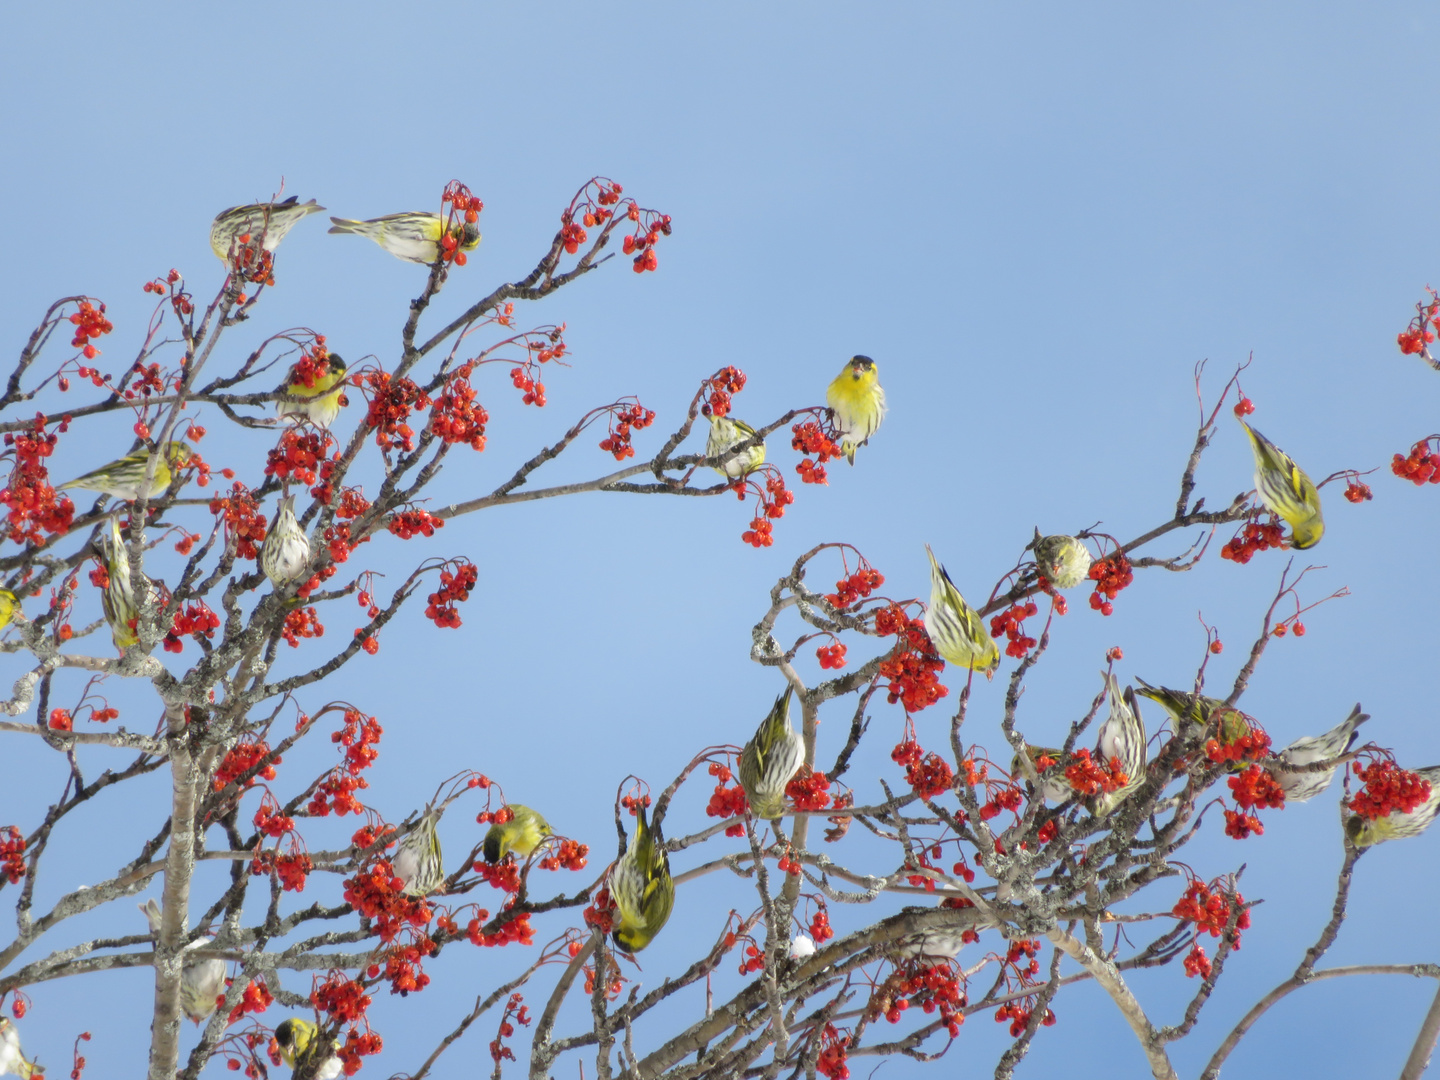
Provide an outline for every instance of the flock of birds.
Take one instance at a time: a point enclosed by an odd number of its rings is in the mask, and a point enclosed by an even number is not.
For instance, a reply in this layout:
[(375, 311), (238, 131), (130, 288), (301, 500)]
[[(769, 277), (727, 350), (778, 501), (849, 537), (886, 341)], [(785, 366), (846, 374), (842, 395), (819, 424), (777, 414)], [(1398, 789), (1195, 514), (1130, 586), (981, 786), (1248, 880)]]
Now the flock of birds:
[[(1216, 699), (1139, 683), (1122, 691), (1112, 673), (1105, 671), (1109, 715), (1099, 728), (1095, 756), (1126, 779), (1116, 790), (1080, 797), (1066, 779), (1061, 750), (1027, 745), (1014, 759), (1011, 772), (1053, 803), (1078, 798), (1097, 819), (1112, 813), (1146, 778), (1147, 738), (1136, 695), (1155, 701), (1178, 723), (1216, 724), (1221, 740), (1232, 743), (1251, 729), (1246, 715)], [(612, 941), (628, 953), (640, 952), (658, 935), (673, 911), (675, 891), (663, 837), (639, 804), (636, 826), (607, 880), (614, 907)], [(784, 817), (786, 787), (803, 763), (803, 740), (790, 721), (791, 689), (780, 695), (740, 754), (739, 778), (754, 817), (770, 821)], [(1292, 459), (1242, 419), (1255, 458), (1255, 483), (1261, 503), (1291, 526), (1290, 545), (1301, 550), (1318, 543), (1325, 529), (1317, 488)], [(939, 656), (959, 668), (991, 672), (999, 665), (1000, 649), (927, 544), (932, 590), (923, 622)], [(482, 237), (473, 222), (452, 226), (436, 214), (408, 212), (363, 221), (333, 217), (330, 232), (362, 234), (402, 260), (426, 264), (436, 262), (448, 227), (461, 250), (474, 250)], [(1344, 721), (1323, 735), (1299, 739), (1275, 756), (1272, 774), (1290, 802), (1303, 802), (1325, 791), (1367, 716), (1358, 705)], [(173, 440), (154, 450), (144, 448), (62, 485), (130, 502), (161, 497), (192, 457), (187, 444)], [(857, 354), (831, 383), (825, 398), (842, 453), (850, 463), (881, 425), (887, 407), (874, 360)], [(289, 369), (276, 410), (280, 422), (329, 427), (339, 414), (346, 368), (338, 355), (325, 354)], [(212, 250), (228, 264), (238, 246), (255, 238), (270, 252), (301, 219), (325, 208), (291, 199), (231, 208), (216, 216), (210, 235)], [(117, 512), (95, 540), (109, 575), (101, 603), (115, 643), (122, 651), (137, 643), (138, 603)], [(425, 896), (443, 888), (445, 876), (434, 811), (427, 810), (393, 855), (392, 867), (408, 895)], [(260, 566), (278, 589), (308, 576), (312, 549), (294, 514), (294, 496), (286, 494), (260, 551)], [(734, 482), (763, 465), (766, 448), (753, 427), (731, 416), (711, 416), (706, 452), (716, 471)], [(309, 1019), (289, 1018), (276, 1027), (275, 1040), (287, 1065), (323, 1080), (336, 1080), (342, 1067), (332, 1045)], [(1417, 770), (1431, 785), (1431, 796), (1410, 815), (1397, 811), (1379, 819), (1347, 818), (1347, 834), (1356, 847), (1418, 835), (1440, 814), (1440, 766)], [(507, 821), (492, 825), (481, 848), (487, 862), (528, 858), (553, 832), (542, 814), (512, 803)], [(1076, 536), (1040, 536), (1032, 542), (1038, 572), (1059, 590), (1085, 581), (1094, 557)], [(225, 990), (226, 962), (217, 958), (197, 958), (183, 964), (181, 1008), (197, 1024), (212, 1014)], [(0, 1016), (0, 1074), (40, 1075), (23, 1055), (15, 1023)], [(929, 933), (901, 953), (953, 957), (960, 948), (959, 934)], [(20, 601), (0, 588), (0, 629), (9, 623)], [(158, 937), (161, 910), (153, 898), (140, 907)], [(185, 950), (204, 948), (210, 939), (200, 935)], [(1329, 768), (1293, 770), (1335, 760)]]

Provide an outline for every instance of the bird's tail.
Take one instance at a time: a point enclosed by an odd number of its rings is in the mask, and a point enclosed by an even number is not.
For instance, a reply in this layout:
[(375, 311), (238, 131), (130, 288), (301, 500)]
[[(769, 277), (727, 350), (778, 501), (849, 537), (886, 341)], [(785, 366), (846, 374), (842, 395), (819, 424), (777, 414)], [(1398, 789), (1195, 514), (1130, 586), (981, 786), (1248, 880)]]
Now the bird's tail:
[(332, 233), (354, 233), (367, 236), (371, 229), (370, 223), (362, 221), (331, 216), (332, 227), (327, 232)]

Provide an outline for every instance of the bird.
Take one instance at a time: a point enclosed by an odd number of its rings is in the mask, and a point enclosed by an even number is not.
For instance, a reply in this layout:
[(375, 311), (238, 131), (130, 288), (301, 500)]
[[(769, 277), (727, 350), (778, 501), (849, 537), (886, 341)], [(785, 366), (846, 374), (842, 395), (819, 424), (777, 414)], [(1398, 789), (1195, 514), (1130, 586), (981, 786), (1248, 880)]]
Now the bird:
[(329, 353), (312, 365), (309, 373), (301, 374), (299, 363), (292, 365), (279, 391), (306, 400), (300, 401), (279, 400), (276, 404), (277, 417), (282, 423), (293, 424), (309, 422), (327, 430), (338, 416), (342, 402), (346, 365), (338, 354)]
[[(1277, 757), (1287, 765), (1306, 765), (1336, 758), (1348, 751), (1358, 737), (1357, 727), (1370, 718), (1357, 703), (1347, 718), (1331, 730), (1319, 736), (1309, 736), (1298, 739), (1278, 753)], [(1271, 774), (1284, 791), (1286, 803), (1298, 803), (1306, 801), (1324, 792), (1332, 780), (1339, 765), (1334, 765), (1327, 769), (1311, 772), (1295, 772), (1271, 770)]]
[[(440, 256), (440, 241), (445, 232), (447, 219), (428, 212), (403, 212), (366, 220), (359, 220), (331, 217), (333, 225), (328, 231), (333, 234), (352, 233), (367, 237), (397, 258), (419, 264), (434, 264)], [(452, 230), (461, 252), (473, 251), (483, 239), (475, 223), (463, 223)]]
[(391, 861), (392, 871), (403, 883), (401, 892), (409, 896), (423, 897), (439, 889), (445, 881), (442, 850), (436, 827), (436, 815), (428, 809), (415, 827), (401, 843)]
[(927, 543), (926, 548), (930, 563), (932, 588), (930, 602), (924, 616), (925, 627), (940, 656), (951, 663), (974, 670), (983, 670), (989, 675), (999, 665), (999, 649), (986, 629), (979, 614), (967, 604)]
[(36, 1073), (36, 1066), (22, 1055), (19, 1033), (16, 1025), (8, 1018), (0, 1017), (0, 1075), (11, 1074), (27, 1080), (33, 1076), (43, 1076), (43, 1073)]
[(492, 824), (483, 841), (482, 853), (486, 861), (492, 864), (498, 863), (509, 852), (514, 852), (518, 858), (527, 858), (553, 831), (543, 815), (530, 808), (519, 804), (510, 804), (508, 808), (512, 816), (508, 822)]
[(1440, 810), (1440, 765), (1412, 770), (1431, 785), (1431, 790), (1428, 798), (1408, 814), (1397, 810), (1379, 819), (1369, 819), (1354, 813), (1345, 820), (1346, 837), (1359, 850), (1387, 840), (1411, 838), (1420, 835), (1435, 819)]
[[(123, 539), (117, 516), (111, 516), (109, 536), (102, 531), (99, 536), (101, 554), (107, 574), (107, 582), (101, 594), (102, 609), (116, 647), (122, 651), (139, 642), (136, 625), (139, 615), (139, 602), (132, 582), (128, 549)], [(151, 580), (142, 573), (141, 577), (148, 591), (153, 595), (156, 590)]]
[(1147, 741), (1145, 728), (1134, 690), (1128, 685), (1122, 694), (1114, 674), (1107, 670), (1102, 673), (1109, 700), (1109, 715), (1099, 728), (1098, 751), (1110, 768), (1124, 773), (1127, 781), (1114, 791), (1099, 793), (1092, 808), (1096, 818), (1106, 817), (1132, 792), (1139, 787), (1145, 776), (1147, 757)]
[(626, 952), (635, 953), (646, 947), (661, 930), (671, 914), (674, 901), (674, 886), (663, 841), (658, 828), (652, 834), (643, 804), (638, 807), (636, 832), (629, 838), (626, 851), (615, 864), (609, 876), (609, 889), (616, 908), (615, 923), (612, 936), (615, 944)]
[(1062, 750), (1057, 748), (1036, 746), (1026, 743), (1024, 759), (1018, 751), (1011, 760), (1011, 778), (1025, 777), (1038, 789), (1046, 801), (1061, 803), (1073, 794), (1073, 789), (1065, 776)]
[(1310, 478), (1288, 455), (1242, 419), (1241, 423), (1249, 437), (1255, 462), (1255, 482), (1258, 495), (1264, 506), (1289, 524), (1292, 532), (1291, 546), (1302, 550), (1315, 546), (1323, 536), (1324, 526), (1318, 490)]
[(260, 565), (269, 580), (278, 588), (304, 577), (308, 571), (311, 554), (311, 546), (294, 513), (294, 495), (286, 495), (281, 501), (274, 523), (266, 535), (260, 551)]
[(875, 362), (869, 356), (855, 355), (828, 386), (826, 399), (834, 425), (841, 438), (841, 449), (848, 462), (853, 466), (856, 449), (865, 444), (880, 426), (886, 410), (884, 391), (878, 381), (878, 371)]
[[(711, 415), (710, 420), (711, 425), (705, 452), (707, 458), (715, 458), (723, 454), (732, 447), (755, 434), (755, 430), (743, 421), (726, 416)], [(732, 480), (736, 480), (759, 467), (765, 460), (766, 450), (764, 440), (732, 456), (721, 465), (713, 465), (714, 470)]]
[(304, 1070), (304, 1075), (315, 1080), (337, 1080), (343, 1070), (342, 1062), (334, 1052), (334, 1042), (328, 1038), (320, 1038), (317, 1024), (301, 1018), (289, 1018), (276, 1027), (274, 1036), (282, 1058), (292, 1069), (292, 1073)]
[(13, 618), (15, 612), (19, 607), (19, 601), (16, 595), (8, 589), (0, 588), (0, 630), (9, 625)]
[(144, 488), (144, 480), (152, 453), (147, 447), (58, 486), (58, 490), (75, 489), (87, 490), (109, 495), (124, 501), (133, 501), (139, 498), (143, 487), (146, 499), (155, 499), (164, 494), (171, 484), (176, 469), (182, 468), (191, 460), (192, 452), (185, 442), (173, 441), (164, 444), (163, 452), (156, 452), (153, 473), (148, 488)]
[(1060, 589), (1072, 588), (1087, 578), (1093, 558), (1088, 548), (1075, 537), (1061, 534), (1042, 537), (1037, 527), (1031, 546), (1035, 553), (1037, 567), (1041, 575), (1054, 587)]
[(1134, 692), (1156, 701), (1177, 721), (1187, 719), (1207, 727), (1219, 711), (1219, 741), (1228, 747), (1251, 732), (1252, 720), (1241, 711), (1215, 698), (1153, 686), (1138, 677), (1134, 680), (1140, 687)]
[(739, 766), (739, 777), (754, 817), (769, 820), (779, 818), (784, 812), (786, 786), (801, 766), (804, 751), (803, 738), (793, 729), (788, 713), (793, 690), (787, 686), (786, 691), (777, 697), (772, 708), (742, 750)]
[(327, 209), (311, 199), (304, 203), (298, 203), (298, 196), (292, 196), (278, 203), (268, 202), (232, 207), (220, 212), (213, 221), (210, 236), (210, 244), (213, 252), (224, 262), (228, 262), (240, 236), (249, 234), (253, 241), (260, 238), (263, 250), (273, 253), (289, 230), (307, 215)]
[[(195, 960), (184, 963), (181, 976), (180, 993), (180, 1004), (187, 1017), (197, 1024), (209, 1017), (217, 1009), (217, 999), (224, 993), (227, 968), (226, 961), (217, 958)], [(158, 944), (162, 916), (161, 909), (155, 898), (151, 898), (144, 905), (137, 905), (146, 918), (151, 932)], [(184, 946), (184, 953), (207, 945), (210, 939), (198, 938)]]

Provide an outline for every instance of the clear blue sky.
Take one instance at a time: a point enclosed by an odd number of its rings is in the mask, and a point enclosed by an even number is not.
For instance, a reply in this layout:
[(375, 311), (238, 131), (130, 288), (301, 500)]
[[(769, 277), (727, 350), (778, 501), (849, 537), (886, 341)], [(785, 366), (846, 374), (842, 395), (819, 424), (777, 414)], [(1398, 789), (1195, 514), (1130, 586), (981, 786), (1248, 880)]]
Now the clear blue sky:
[[(1001, 13), (970, 4), (480, 5), (354, 3), (174, 9), (29, 6), (11, 13), (0, 49), (6, 221), (3, 336), (12, 357), (51, 299), (80, 292), (103, 298), (116, 327), (103, 358), (117, 368), (140, 340), (152, 303), (140, 285), (176, 266), (204, 299), (222, 279), (206, 238), (215, 211), (284, 189), (351, 218), (436, 206), (445, 181), (460, 177), (485, 200), (483, 245), (436, 306), (446, 314), (535, 264), (573, 190), (599, 172), (675, 220), (656, 274), (635, 275), (620, 260), (519, 318), (567, 323), (575, 367), (550, 374), (546, 409), (525, 411), (498, 370), (480, 391), (494, 418), (489, 450), (451, 454), (443, 494), (482, 494), (590, 407), (633, 392), (672, 426), (700, 378), (731, 362), (751, 377), (736, 411), (756, 422), (814, 403), (851, 353), (876, 357), (892, 410), (878, 438), (824, 490), (804, 488), (764, 552), (739, 543), (748, 515), (734, 502), (592, 496), (478, 514), (410, 547), (379, 540), (362, 554), (393, 577), (415, 556), (469, 554), (483, 569), (460, 631), (435, 631), (415, 609), (307, 708), (342, 696), (378, 715), (388, 730), (372, 799), (398, 820), (460, 766), (482, 769), (608, 859), (610, 799), (631, 770), (661, 787), (705, 744), (744, 741), (777, 689), (775, 676), (748, 662), (749, 629), (796, 555), (824, 539), (857, 543), (901, 596), (927, 590), (922, 542), (932, 543), (973, 600), (1011, 567), (1034, 528), (1071, 532), (1095, 522), (1127, 539), (1168, 517), (1197, 416), (1191, 368), (1208, 357), (1207, 395), (1247, 356), (1255, 423), (1319, 478), (1343, 467), (1372, 468), (1435, 428), (1437, 376), (1393, 344), (1437, 266), (1430, 52), (1440, 21), (1430, 5), (1010, 4)], [(1281, 744), (1335, 724), (1358, 699), (1374, 717), (1365, 731), (1415, 766), (1440, 761), (1433, 711), (1432, 562), (1438, 494), (1402, 482), (1378, 472), (1373, 503), (1353, 508), (1327, 487), (1327, 532), (1307, 598), (1347, 585), (1354, 595), (1308, 616), (1308, 636), (1274, 643), (1244, 702)], [(1091, 697), (1106, 647), (1124, 647), (1120, 676), (1186, 686), (1204, 647), (1199, 612), (1230, 645), (1210, 671), (1227, 686), (1254, 635), (1283, 563), (1272, 553), (1241, 569), (1211, 557), (1189, 575), (1143, 574), (1103, 621), (1076, 595), (1050, 655), (1031, 678), (1020, 725), (1039, 742), (1055, 736)], [(1328, 913), (1340, 850), (1335, 792), (1269, 817), (1264, 838), (1197, 842), (1186, 855), (1205, 878), (1249, 863), (1241, 891), (1266, 901), (1178, 1064), (1193, 1074), (1231, 1023), (1296, 964)], [(326, 236), (322, 217), (301, 223), (281, 248), (279, 283), (216, 361), (234, 363), (265, 334), (299, 324), (320, 330), (347, 359), (373, 354), (389, 366), (422, 272), (355, 238)], [(1397, 1072), (1433, 987), (1396, 979), (1311, 986), (1271, 1013), (1232, 1059), (1225, 1076)], [(1333, 963), (1437, 960), (1435, 835), (1366, 855)], [(73, 1034), (88, 1028), (93, 1075), (135, 1075), (148, 1034), (149, 970), (36, 988), (24, 1044), (63, 1076)], [(473, 998), (524, 958), (486, 951), (439, 965), (423, 997), (376, 1012), (389, 1049), (365, 1076), (412, 1069)], [(1023, 1068), (1028, 1075), (1137, 1076), (1144, 1063), (1108, 999), (1087, 988), (1065, 995)], [(117, 825), (115, 803), (76, 817), (47, 860), (43, 897), (114, 871), (153, 829)], [(649, 983), (716, 934), (729, 906), (754, 906), (742, 890), (682, 889), (675, 922), (644, 960)], [(36, 822), (65, 779), (59, 756), (7, 742), (0, 824)], [(1219, 506), (1251, 485), (1249, 449), (1227, 416), (1197, 491)], [(1175, 968), (1135, 979), (1162, 1023), (1175, 1020), (1193, 985)], [(877, 707), (873, 752), (850, 778), (874, 791), (904, 718)], [(977, 691), (969, 731), (999, 752), (1000, 680)], [(992, 1069), (999, 1028), (977, 1017), (952, 1053)], [(53, 466), (67, 476), (115, 455), (72, 439)], [(589, 441), (554, 476), (598, 475), (608, 460)], [(116, 911), (74, 934), (137, 932), (139, 915)], [(475, 826), (456, 812), (441, 831), (452, 852), (468, 849)], [(671, 818), (700, 824), (705, 794), (698, 784)], [(944, 719), (922, 714), (921, 741), (940, 742)], [(823, 760), (839, 745), (839, 716), (821, 732)], [(1180, 890), (1159, 886), (1150, 904), (1168, 908)], [(336, 611), (326, 645), (351, 633)], [(771, 459), (795, 461), (778, 436)]]

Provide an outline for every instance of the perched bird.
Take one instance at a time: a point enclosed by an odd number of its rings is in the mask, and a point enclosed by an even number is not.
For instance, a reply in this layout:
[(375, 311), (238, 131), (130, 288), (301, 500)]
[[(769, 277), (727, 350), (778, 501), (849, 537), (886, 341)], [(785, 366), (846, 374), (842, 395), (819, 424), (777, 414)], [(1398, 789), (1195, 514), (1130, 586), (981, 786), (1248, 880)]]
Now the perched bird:
[[(1293, 742), (1276, 756), (1288, 765), (1307, 765), (1335, 758), (1345, 753), (1353, 744), (1358, 736), (1357, 727), (1369, 718), (1357, 703), (1348, 717), (1333, 729), (1319, 736), (1302, 737)], [(1271, 770), (1271, 774), (1284, 791), (1287, 803), (1297, 803), (1309, 800), (1327, 789), (1337, 769), (1337, 765), (1323, 770), (1312, 772), (1294, 772)]]
[(1042, 537), (1037, 527), (1031, 546), (1035, 553), (1037, 569), (1057, 589), (1070, 589), (1086, 579), (1092, 562), (1092, 556), (1087, 546), (1074, 537), (1060, 534)]
[(940, 656), (949, 662), (967, 668), (991, 673), (999, 665), (999, 650), (984, 626), (982, 618), (965, 601), (927, 543), (926, 550), (930, 561), (932, 590), (929, 605), (924, 616), (925, 627)]
[(274, 1037), (283, 1060), (296, 1072), (303, 1070), (306, 1077), (315, 1080), (337, 1080), (343, 1070), (342, 1061), (334, 1054), (334, 1044), (329, 1038), (320, 1038), (318, 1026), (310, 1021), (298, 1018), (291, 1018), (282, 1022), (275, 1030)]
[(510, 804), (509, 809), (513, 815), (508, 822), (493, 824), (485, 836), (482, 853), (486, 861), (492, 864), (498, 863), (508, 852), (514, 852), (519, 859), (527, 858), (553, 831), (543, 816), (531, 808), (517, 804)]
[(830, 409), (834, 425), (841, 437), (841, 448), (848, 462), (853, 466), (856, 449), (867, 442), (880, 425), (886, 410), (884, 392), (878, 382), (878, 372), (875, 362), (867, 356), (855, 355), (827, 388), (826, 402)]
[(1396, 810), (1382, 818), (1368, 819), (1356, 814), (1349, 816), (1345, 823), (1347, 837), (1356, 848), (1362, 849), (1387, 840), (1409, 838), (1420, 835), (1435, 819), (1440, 810), (1440, 765), (1412, 770), (1432, 785), (1430, 797), (1408, 814)]
[[(80, 489), (106, 494), (125, 501), (134, 501), (140, 497), (151, 454), (150, 449), (142, 449), (61, 485), (57, 490)], [(156, 499), (168, 489), (174, 477), (174, 470), (182, 468), (191, 460), (192, 452), (185, 442), (173, 441), (164, 444), (163, 453), (156, 454), (151, 482), (145, 492), (147, 499)]]
[(1288, 523), (1292, 529), (1291, 544), (1295, 549), (1307, 549), (1317, 544), (1323, 535), (1324, 525), (1318, 491), (1311, 479), (1289, 456), (1243, 420), (1241, 422), (1249, 437), (1256, 467), (1254, 477), (1258, 495), (1265, 507)]
[(293, 512), (295, 495), (286, 495), (281, 501), (274, 523), (267, 534), (260, 551), (260, 565), (269, 580), (278, 588), (303, 577), (307, 571), (311, 555), (311, 547)]
[[(181, 975), (180, 1002), (183, 1012), (197, 1025), (211, 1015), (217, 1008), (217, 999), (224, 994), (227, 965), (221, 958), (193, 960), (184, 964)], [(160, 905), (152, 898), (143, 905), (137, 905), (146, 918), (151, 932), (158, 942), (162, 915)], [(209, 938), (198, 938), (185, 946), (185, 952), (208, 945)]]
[(1219, 710), (1220, 715), (1219, 740), (1223, 745), (1232, 745), (1251, 731), (1252, 719), (1239, 710), (1211, 697), (1159, 687), (1154, 687), (1137, 677), (1135, 681), (1140, 687), (1134, 692), (1156, 701), (1177, 721), (1186, 720), (1208, 726)]
[[(440, 242), (448, 220), (429, 212), (402, 212), (364, 221), (331, 216), (331, 233), (352, 233), (367, 237), (397, 258), (419, 264), (433, 264), (440, 256)], [(461, 251), (471, 252), (481, 243), (481, 234), (477, 224), (463, 223), (451, 229)]]
[(1031, 782), (1047, 801), (1056, 803), (1063, 802), (1073, 794), (1074, 790), (1067, 779), (1064, 770), (1065, 764), (1061, 750), (1057, 748), (1036, 746), (1026, 743), (1024, 759), (1018, 752), (1013, 756), (1011, 771), (1012, 778), (1024, 777)]
[[(140, 600), (135, 591), (131, 576), (129, 553), (119, 525), (118, 516), (111, 515), (109, 536), (102, 531), (99, 536), (100, 549), (107, 573), (107, 583), (101, 594), (102, 609), (116, 647), (123, 651), (139, 641), (136, 625), (139, 614)], [(153, 596), (156, 592), (154, 584), (142, 573), (141, 577), (145, 588)]]
[(16, 1025), (6, 1017), (0, 1017), (0, 1075), (11, 1074), (29, 1080), (32, 1076), (43, 1075), (35, 1071), (35, 1065), (24, 1057), (21, 1051), (20, 1037)]
[(308, 214), (322, 211), (326, 208), (318, 205), (314, 199), (299, 204), (297, 196), (292, 196), (278, 203), (261, 203), (232, 207), (220, 212), (213, 221), (210, 236), (212, 251), (223, 261), (227, 262), (241, 235), (250, 235), (252, 242), (260, 239), (264, 250), (273, 253), (288, 231)]
[[(711, 415), (710, 419), (711, 427), (705, 451), (707, 457), (714, 458), (724, 453), (732, 447), (755, 434), (755, 430), (743, 421), (726, 416)], [(712, 466), (716, 471), (734, 481), (764, 464), (766, 453), (765, 443), (761, 442), (729, 458), (723, 465)]]
[(616, 910), (613, 940), (623, 950), (634, 954), (645, 948), (664, 926), (672, 911), (674, 900), (674, 885), (659, 829), (652, 833), (648, 825), (645, 808), (642, 804), (638, 810), (636, 831), (629, 839), (625, 853), (615, 864), (609, 876), (609, 888)]
[(404, 882), (401, 891), (407, 895), (423, 897), (439, 889), (445, 880), (442, 851), (436, 827), (436, 816), (427, 809), (420, 821), (401, 843), (391, 861), (392, 871)]
[(277, 416), (282, 423), (295, 424), (309, 422), (327, 430), (338, 416), (344, 389), (343, 385), (347, 368), (338, 354), (327, 354), (309, 373), (301, 374), (299, 363), (292, 365), (280, 390), (287, 394), (306, 399), (302, 401), (279, 400), (276, 404)]
[(19, 606), (19, 601), (15, 594), (8, 589), (0, 588), (0, 630), (9, 625), (12, 620), (14, 613)]
[(739, 777), (754, 817), (770, 821), (783, 815), (786, 786), (802, 764), (804, 748), (802, 737), (794, 729), (788, 716), (792, 691), (788, 686), (786, 691), (777, 697), (772, 708), (742, 751), (739, 767)]
[(1101, 673), (1106, 683), (1110, 712), (1098, 731), (1098, 751), (1107, 764), (1125, 774), (1126, 782), (1113, 792), (1103, 792), (1097, 796), (1093, 809), (1096, 818), (1103, 818), (1113, 811), (1128, 795), (1139, 787), (1145, 776), (1147, 757), (1147, 736), (1134, 690), (1127, 686), (1122, 694), (1113, 673), (1106, 671)]

